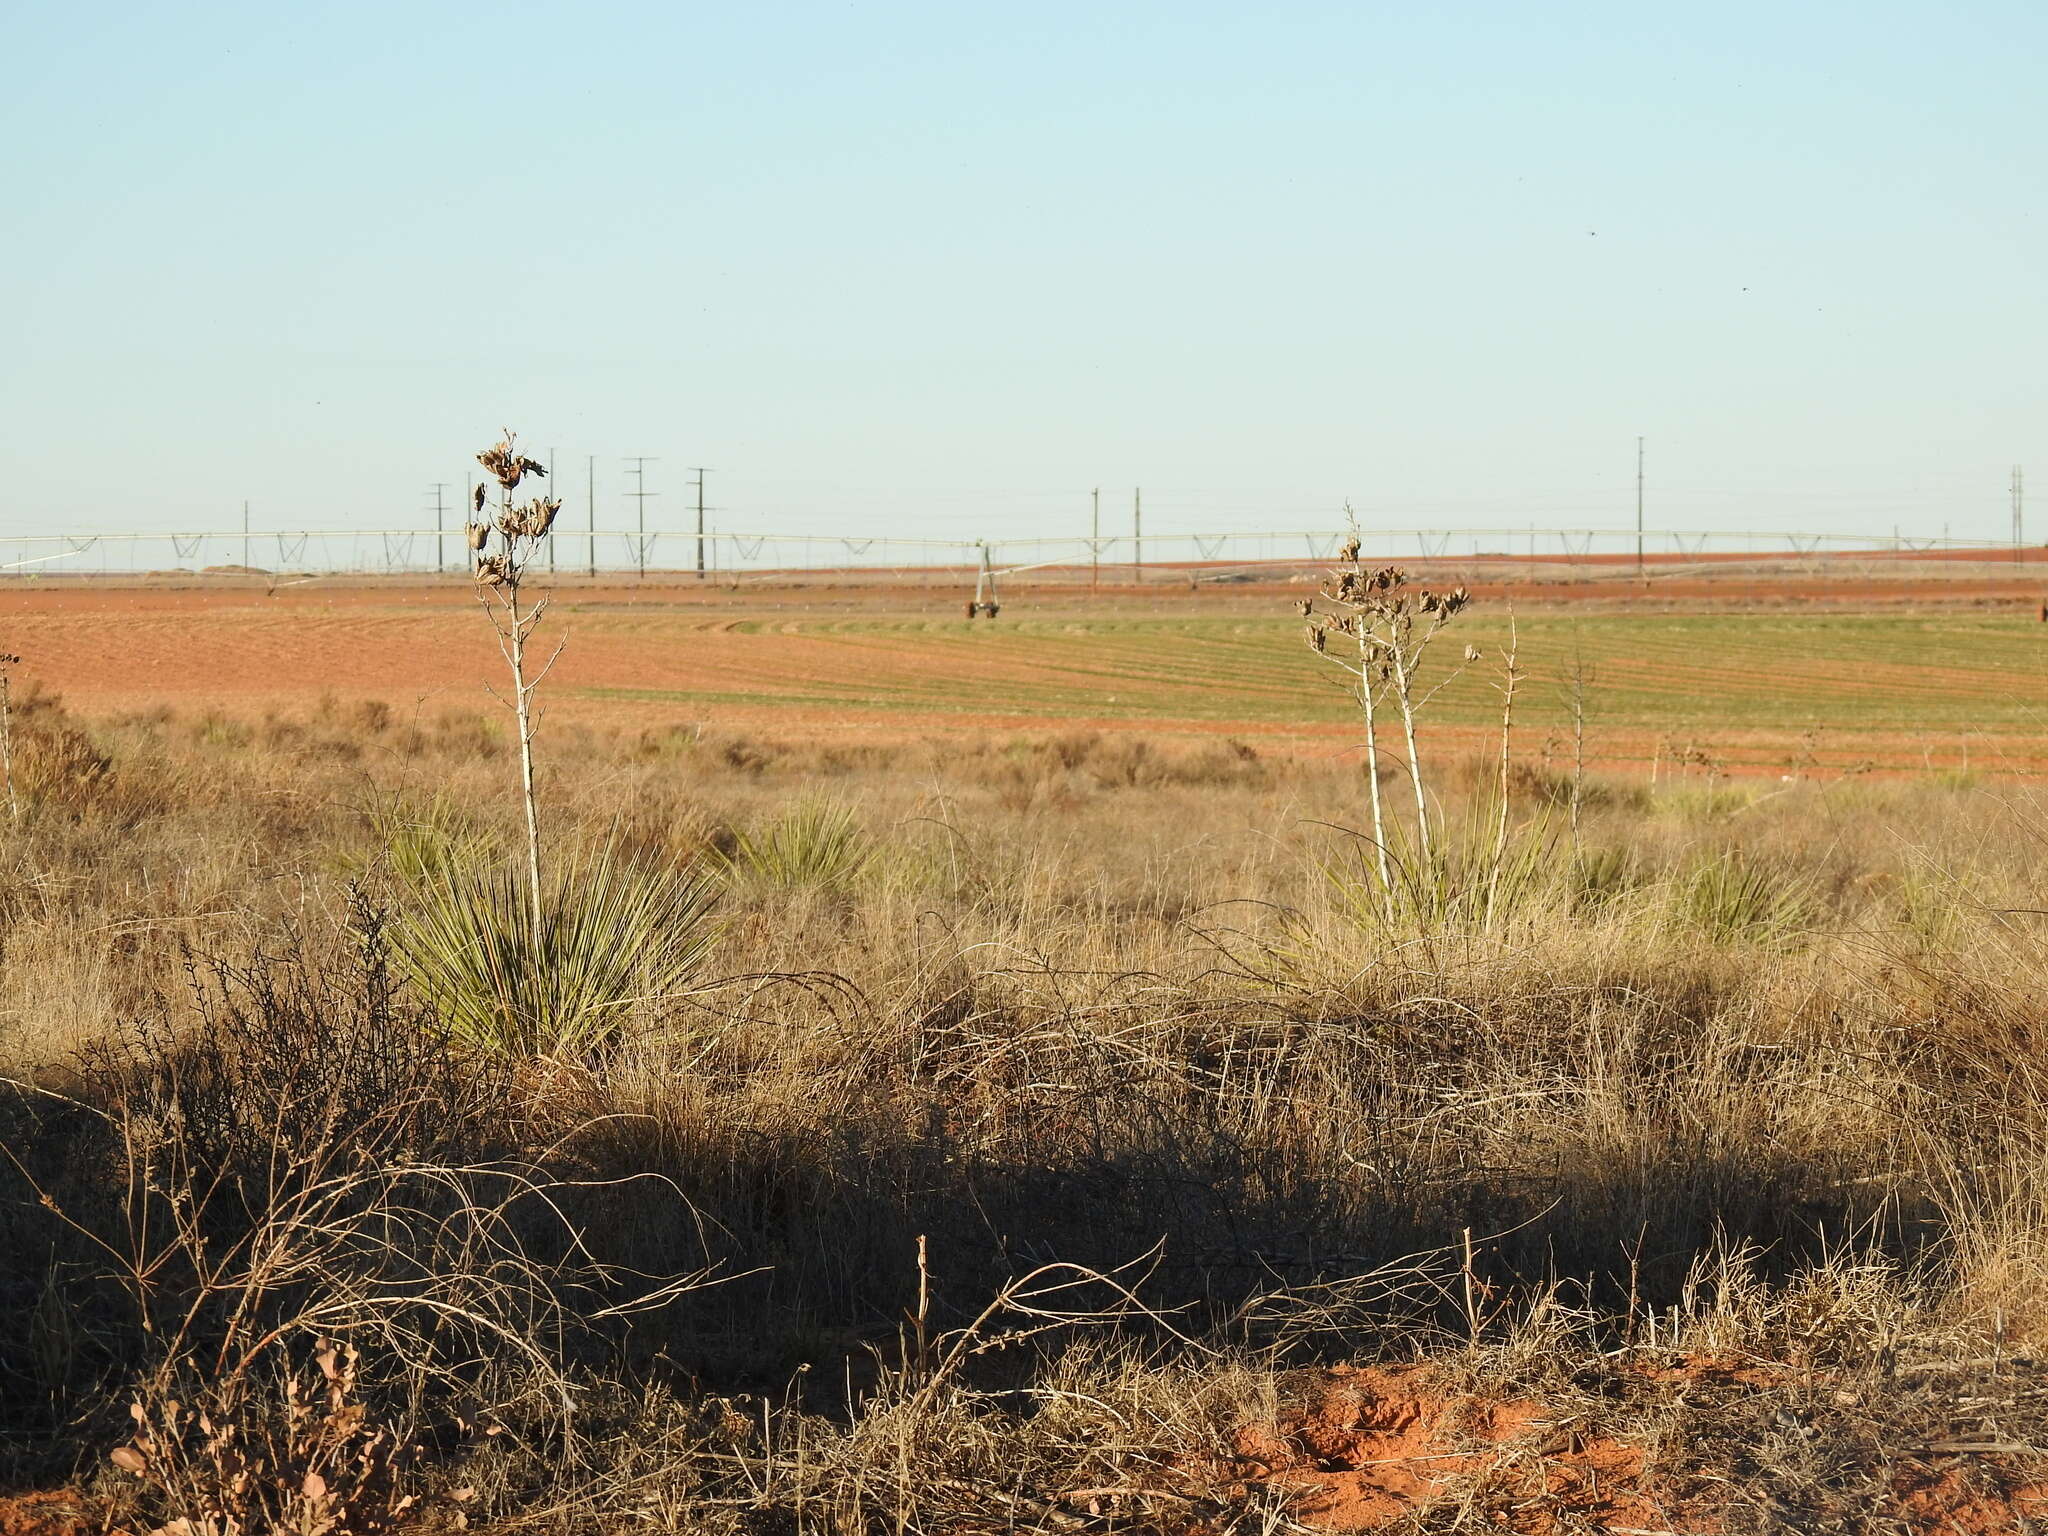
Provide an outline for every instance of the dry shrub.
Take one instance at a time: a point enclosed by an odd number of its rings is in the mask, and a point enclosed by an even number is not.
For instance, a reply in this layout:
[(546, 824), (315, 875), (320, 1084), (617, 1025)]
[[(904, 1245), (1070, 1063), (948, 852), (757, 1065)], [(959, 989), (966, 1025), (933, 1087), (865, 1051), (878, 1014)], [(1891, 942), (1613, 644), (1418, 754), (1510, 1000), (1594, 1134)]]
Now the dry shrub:
[[(444, 1461), (495, 1424), (515, 1426), (574, 1458), (572, 1361), (597, 1319), (667, 1302), (702, 1278), (629, 1273), (597, 1260), (565, 1213), (577, 1190), (526, 1151), (546, 1103), (489, 1060), (470, 1057), (393, 989), (375, 911), (359, 906), (354, 954), (316, 960), (304, 952), (242, 965), (195, 961), (191, 1012), (108, 1045), (86, 1060), (77, 1096), (18, 1091), (5, 1103), (6, 1235), (61, 1301), (0, 1325), (0, 1353), (69, 1429), (105, 1443), (109, 1385), (134, 1404), (135, 1437), (115, 1460), (143, 1481), (147, 1514), (172, 1530), (385, 1532), (427, 1486), (411, 1458), (430, 1442)], [(661, 1190), (642, 1188), (641, 1205), (660, 1205)]]
[(405, 1491), (410, 1450), (390, 1428), (374, 1424), (360, 1397), (357, 1352), (353, 1346), (316, 1338), (308, 1366), (285, 1374), (280, 1402), (273, 1412), (252, 1412), (247, 1400), (208, 1391), (197, 1404), (170, 1399), (132, 1405), (136, 1434), (110, 1458), (149, 1490), (159, 1508), (178, 1511), (159, 1530), (159, 1536), (242, 1536), (262, 1532), (311, 1536), (385, 1536), (404, 1527), (419, 1498)]
[(82, 730), (62, 717), (35, 720), (20, 727), (14, 750), (15, 787), (27, 809), (80, 820), (103, 806), (115, 790), (115, 761)]

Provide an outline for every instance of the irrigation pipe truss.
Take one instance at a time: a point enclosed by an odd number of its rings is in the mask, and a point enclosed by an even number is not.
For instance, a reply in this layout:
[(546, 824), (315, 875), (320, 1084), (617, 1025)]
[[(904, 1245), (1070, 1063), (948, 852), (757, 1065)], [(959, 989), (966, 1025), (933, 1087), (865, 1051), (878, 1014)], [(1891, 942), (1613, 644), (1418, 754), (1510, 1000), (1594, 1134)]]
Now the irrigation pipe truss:
[[(980, 566), (983, 556), (1013, 572), (1041, 568), (1307, 564), (1331, 559), (1345, 535), (1340, 531), (1229, 531), (999, 539), (705, 530), (703, 538), (707, 571), (900, 570)], [(1, 571), (29, 577), (45, 563), (72, 574), (93, 569), (128, 573), (203, 565), (363, 573), (463, 570), (466, 556), (461, 530), (404, 528), (267, 533), (244, 530), (0, 534)], [(2019, 546), (1999, 540), (1761, 530), (1642, 530), (1631, 527), (1537, 528), (1533, 527), (1361, 529), (1368, 557), (1392, 559), (1540, 558), (1550, 561), (1599, 557), (1608, 562), (1641, 551), (1667, 565), (1672, 557), (1745, 554), (1771, 559), (1854, 553), (2019, 555)], [(623, 530), (586, 530), (557, 526), (552, 557), (557, 571), (691, 570), (697, 546), (695, 531), (641, 534)], [(657, 547), (671, 562), (656, 568)]]

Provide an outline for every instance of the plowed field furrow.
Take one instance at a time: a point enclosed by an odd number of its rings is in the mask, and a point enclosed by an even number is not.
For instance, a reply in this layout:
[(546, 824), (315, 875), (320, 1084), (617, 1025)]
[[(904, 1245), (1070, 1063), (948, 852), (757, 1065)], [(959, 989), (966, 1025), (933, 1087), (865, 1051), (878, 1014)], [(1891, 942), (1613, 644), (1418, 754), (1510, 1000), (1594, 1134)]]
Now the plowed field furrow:
[[(843, 732), (1141, 726), (1286, 734), (1340, 746), (1357, 731), (1343, 673), (1309, 656), (1288, 604), (1260, 598), (1196, 614), (1090, 609), (1071, 599), (1056, 613), (1012, 596), (997, 623), (959, 618), (955, 596), (842, 597), (810, 607), (705, 591), (596, 600), (566, 594), (549, 617), (549, 632), (570, 642), (548, 687), (554, 706), (599, 722), (697, 721)], [(1589, 675), (1588, 722), (1616, 755), (1648, 757), (1663, 741), (1706, 744), (1728, 761), (1770, 767), (1819, 730), (1835, 758), (1907, 767), (1960, 755), (2027, 765), (2048, 737), (2048, 630), (2021, 613), (1973, 609), (1895, 614), (1579, 612), (1553, 607), (1518, 614), (1524, 734), (1554, 732), (1568, 720), (1562, 682), (1578, 657)], [(483, 689), (502, 665), (471, 594), (457, 587), (389, 590), (313, 586), (217, 593), (78, 587), (0, 591), (0, 647), (23, 655), (22, 681), (47, 685), (84, 713), (157, 706), (238, 711), (306, 709), (323, 694), (495, 710)], [(1488, 657), (1444, 689), (1431, 712), (1446, 736), (1476, 742), (1498, 716), (1497, 655), (1509, 635), (1505, 611), (1482, 604), (1445, 635), (1432, 656), (1433, 682), (1473, 643)]]

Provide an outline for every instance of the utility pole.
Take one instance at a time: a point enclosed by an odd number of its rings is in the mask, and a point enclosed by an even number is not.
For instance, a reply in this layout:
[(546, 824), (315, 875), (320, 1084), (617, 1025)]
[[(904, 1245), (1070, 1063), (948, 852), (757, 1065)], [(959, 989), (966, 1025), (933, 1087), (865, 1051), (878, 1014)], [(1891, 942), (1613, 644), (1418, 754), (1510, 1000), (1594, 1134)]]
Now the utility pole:
[(638, 576), (640, 580), (645, 580), (648, 554), (645, 517), (645, 501), (648, 496), (658, 494), (646, 491), (644, 484), (644, 467), (646, 463), (658, 461), (652, 456), (637, 456), (626, 459), (633, 466), (629, 472), (635, 476), (635, 491), (628, 493), (636, 499), (637, 513), (637, 548), (636, 552)]
[(2015, 562), (2021, 559), (2023, 519), (2023, 471), (2021, 465), (2012, 466), (2010, 486), (2012, 527), (2012, 538)]
[(1091, 561), (1091, 592), (1099, 588), (1100, 520), (1100, 492), (1099, 487), (1091, 491), (1091, 534), (1090, 539)]
[(245, 499), (242, 507), (244, 536), (243, 563), (245, 571), (251, 567), (250, 503)]
[[(556, 459), (556, 448), (550, 447), (547, 469), (548, 490), (547, 495), (552, 498), (557, 482), (555, 477)], [(556, 572), (556, 541), (550, 538), (547, 542), (548, 566), (551, 577)]]
[(444, 482), (435, 482), (431, 488), (435, 495), (435, 565), (437, 575), (445, 571), (443, 539), (445, 510), (443, 494), (448, 484)]
[(1644, 438), (1639, 435), (1638, 442), (1636, 489), (1636, 533), (1638, 577), (1640, 584), (1647, 586), (1644, 546)]
[(594, 579), (597, 573), (595, 529), (594, 455), (588, 455), (586, 466), (588, 548), (588, 576)]
[(696, 540), (695, 563), (696, 576), (700, 581), (706, 578), (704, 478), (707, 471), (704, 467), (692, 467), (695, 476), (696, 504)]
[(1142, 557), (1142, 490), (1134, 487), (1133, 498), (1134, 553), (1134, 580), (1141, 584), (1143, 564)]

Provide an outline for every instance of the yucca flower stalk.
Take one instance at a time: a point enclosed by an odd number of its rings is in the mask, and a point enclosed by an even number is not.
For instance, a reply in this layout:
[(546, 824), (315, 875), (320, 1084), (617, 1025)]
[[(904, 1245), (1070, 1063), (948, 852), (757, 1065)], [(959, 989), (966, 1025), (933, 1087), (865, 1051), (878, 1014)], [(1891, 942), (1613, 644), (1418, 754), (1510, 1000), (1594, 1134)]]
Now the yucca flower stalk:
[(559, 641), (545, 663), (528, 677), (527, 647), (549, 604), (546, 598), (524, 607), (522, 585), (524, 573), (550, 532), (561, 503), (557, 498), (538, 497), (516, 504), (512, 494), (527, 476), (545, 477), (545, 466), (517, 452), (515, 435), (507, 429), (500, 442), (478, 455), (479, 462), (496, 481), (498, 492), (495, 516), (486, 518), (490, 486), (481, 482), (472, 489), (472, 516), (465, 529), (480, 600), (496, 634), (515, 686), (509, 703), (517, 722), (520, 780), (527, 830), (528, 904), (537, 941), (545, 920), (533, 744), (537, 718), (532, 696), (563, 651)]
[[(1430, 867), (1432, 838), (1426, 783), (1418, 748), (1417, 717), (1443, 683), (1418, 697), (1415, 684), (1425, 652), (1436, 637), (1472, 600), (1463, 586), (1444, 593), (1409, 588), (1407, 572), (1393, 566), (1365, 567), (1355, 526), (1338, 555), (1340, 563), (1323, 584), (1316, 599), (1302, 599), (1297, 608), (1306, 622), (1306, 639), (1312, 651), (1337, 665), (1354, 679), (1365, 726), (1365, 754), (1377, 872), (1382, 896), (1391, 912), (1395, 884), (1387, 814), (1379, 784), (1379, 714), (1389, 697), (1398, 711), (1415, 805), (1415, 844), (1422, 867)], [(1356, 644), (1355, 661), (1347, 648), (1332, 650), (1332, 635)]]
[(12, 654), (0, 654), (0, 777), (4, 777), (5, 790), (10, 820), (18, 822), (20, 818), (20, 808), (16, 793), (12, 768), (11, 697), (12, 668), (19, 665), (21, 658)]

